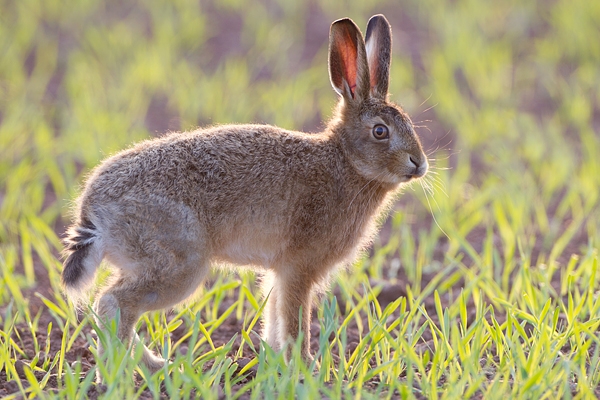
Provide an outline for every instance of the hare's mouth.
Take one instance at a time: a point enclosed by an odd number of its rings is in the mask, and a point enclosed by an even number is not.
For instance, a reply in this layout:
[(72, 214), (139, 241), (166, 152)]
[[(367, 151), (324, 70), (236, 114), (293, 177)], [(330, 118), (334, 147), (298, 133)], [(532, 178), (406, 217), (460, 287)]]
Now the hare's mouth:
[(408, 181), (421, 178), (425, 175), (427, 171), (426, 169), (424, 170), (419, 169), (410, 174), (404, 175), (404, 178)]
[(403, 178), (404, 178), (404, 182), (408, 182), (420, 178), (420, 176), (414, 175), (404, 175)]

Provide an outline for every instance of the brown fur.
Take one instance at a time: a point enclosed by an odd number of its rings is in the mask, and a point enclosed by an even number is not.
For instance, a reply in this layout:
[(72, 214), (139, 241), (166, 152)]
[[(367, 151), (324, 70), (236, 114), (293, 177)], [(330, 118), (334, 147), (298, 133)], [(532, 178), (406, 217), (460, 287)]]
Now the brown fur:
[[(310, 361), (309, 334), (312, 296), (336, 267), (352, 262), (357, 252), (368, 245), (375, 232), (375, 221), (404, 182), (423, 176), (427, 170), (427, 161), (409, 118), (401, 108), (386, 101), (391, 45), (390, 26), (383, 16), (374, 16), (369, 23), (369, 61), (361, 33), (351, 20), (343, 19), (332, 24), (330, 38), (330, 72), (332, 84), (341, 97), (336, 113), (324, 132), (312, 134), (289, 131), (266, 125), (230, 125), (176, 134), (140, 143), (107, 159), (92, 173), (78, 202), (77, 218), (66, 242), (63, 282), (68, 293), (75, 299), (81, 298), (92, 284), (97, 266), (104, 257), (114, 266), (113, 280), (99, 295), (94, 307), (100, 326), (120, 311), (119, 337), (126, 343), (138, 339), (133, 329), (142, 312), (170, 307), (185, 300), (196, 291), (212, 263), (258, 266), (264, 268), (263, 290), (270, 295), (265, 311), (263, 338), (277, 351), (303, 333), (303, 358)], [(154, 371), (165, 361), (144, 348), (144, 363)], [(371, 132), (377, 123), (389, 127), (389, 139), (377, 140)]]

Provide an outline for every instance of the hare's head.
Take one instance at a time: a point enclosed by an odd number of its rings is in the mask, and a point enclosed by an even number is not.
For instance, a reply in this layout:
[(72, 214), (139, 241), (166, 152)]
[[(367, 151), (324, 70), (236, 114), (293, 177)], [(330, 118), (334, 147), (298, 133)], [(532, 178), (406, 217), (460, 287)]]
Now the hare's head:
[(332, 86), (341, 97), (338, 113), (338, 118), (332, 129), (339, 132), (345, 152), (358, 172), (367, 179), (394, 184), (405, 182), (424, 176), (428, 168), (428, 163), (409, 116), (398, 106), (388, 101), (388, 87), (391, 59), (391, 28), (384, 15), (376, 15), (369, 20), (365, 42), (359, 29), (352, 20), (346, 18), (334, 22), (331, 27), (329, 49), (329, 69)]

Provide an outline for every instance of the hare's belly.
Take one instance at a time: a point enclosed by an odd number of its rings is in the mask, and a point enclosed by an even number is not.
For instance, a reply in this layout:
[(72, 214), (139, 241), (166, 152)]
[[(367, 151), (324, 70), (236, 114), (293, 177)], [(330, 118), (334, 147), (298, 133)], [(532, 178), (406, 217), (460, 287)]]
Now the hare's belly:
[(281, 255), (283, 248), (282, 243), (282, 238), (275, 235), (255, 231), (245, 235), (237, 235), (222, 243), (220, 247), (215, 253), (216, 258), (232, 263), (240, 265), (253, 265), (268, 268), (272, 267), (279, 255)]

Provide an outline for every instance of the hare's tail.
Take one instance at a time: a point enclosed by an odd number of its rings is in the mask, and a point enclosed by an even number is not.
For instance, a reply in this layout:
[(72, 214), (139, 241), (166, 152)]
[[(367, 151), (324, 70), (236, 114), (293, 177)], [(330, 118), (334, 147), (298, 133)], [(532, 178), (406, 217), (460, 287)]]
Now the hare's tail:
[(103, 252), (101, 244), (101, 237), (97, 228), (92, 222), (85, 218), (70, 228), (64, 241), (63, 257), (64, 261), (62, 273), (62, 284), (69, 298), (75, 302), (76, 304), (84, 300), (86, 293), (93, 284), (97, 268), (103, 257)]

